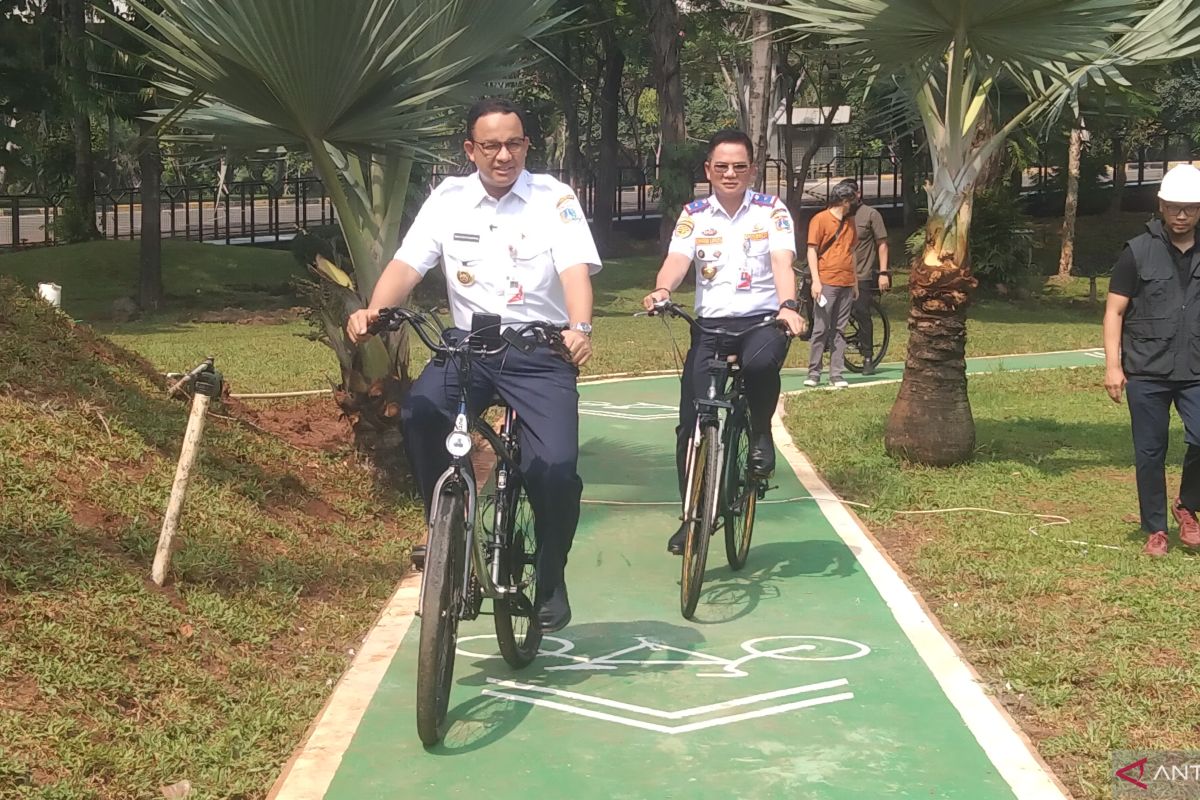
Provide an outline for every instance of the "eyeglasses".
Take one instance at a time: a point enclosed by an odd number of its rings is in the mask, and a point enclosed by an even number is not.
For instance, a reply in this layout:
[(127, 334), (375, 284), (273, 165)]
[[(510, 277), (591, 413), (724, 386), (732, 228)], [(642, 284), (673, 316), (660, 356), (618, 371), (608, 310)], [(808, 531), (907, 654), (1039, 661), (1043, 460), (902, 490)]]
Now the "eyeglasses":
[(494, 157), (499, 154), (501, 148), (507, 149), (511, 155), (518, 155), (528, 147), (528, 139), (513, 139), (503, 142), (499, 142), (491, 141), (483, 142), (472, 139), (473, 144), (483, 152), (487, 157)]
[(1182, 215), (1193, 216), (1200, 213), (1200, 204), (1181, 205), (1169, 203), (1163, 203), (1163, 210), (1166, 216), (1170, 217), (1174, 217)]
[(710, 164), (711, 168), (717, 174), (722, 175), (732, 170), (735, 175), (740, 175), (744, 174), (749, 170), (751, 165), (748, 163), (742, 162), (731, 164), (720, 162)]

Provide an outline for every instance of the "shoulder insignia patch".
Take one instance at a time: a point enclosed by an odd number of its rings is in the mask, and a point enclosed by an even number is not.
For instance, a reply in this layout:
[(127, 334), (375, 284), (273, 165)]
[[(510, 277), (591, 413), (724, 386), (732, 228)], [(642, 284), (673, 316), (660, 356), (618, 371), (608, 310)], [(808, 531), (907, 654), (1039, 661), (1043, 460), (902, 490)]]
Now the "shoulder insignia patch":
[(688, 219), (681, 219), (678, 223), (675, 229), (674, 234), (675, 238), (685, 239), (691, 236), (694, 230), (694, 223)]
[(751, 204), (756, 205), (770, 207), (774, 207), (776, 203), (777, 199), (775, 196), (759, 193), (753, 193), (751, 199)]
[(709, 206), (709, 202), (707, 198), (704, 199), (696, 200), (686, 206), (685, 209), (689, 214), (696, 214), (708, 208)]

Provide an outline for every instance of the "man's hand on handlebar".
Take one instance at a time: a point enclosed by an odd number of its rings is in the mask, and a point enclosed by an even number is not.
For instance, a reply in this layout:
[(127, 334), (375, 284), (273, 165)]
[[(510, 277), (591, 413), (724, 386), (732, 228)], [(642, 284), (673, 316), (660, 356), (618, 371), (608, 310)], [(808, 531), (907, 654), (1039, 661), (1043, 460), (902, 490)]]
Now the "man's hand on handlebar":
[(369, 327), (379, 319), (379, 309), (367, 309), (357, 310), (349, 316), (346, 328), (349, 337), (353, 343), (357, 344), (373, 336)]
[(806, 331), (807, 325), (807, 321), (796, 311), (786, 308), (778, 310), (777, 316), (777, 320), (785, 330), (788, 335), (792, 337), (797, 337), (802, 335)]
[(653, 312), (659, 304), (669, 301), (671, 295), (669, 290), (662, 288), (657, 288), (643, 299), (642, 304), (644, 309), (649, 312)]

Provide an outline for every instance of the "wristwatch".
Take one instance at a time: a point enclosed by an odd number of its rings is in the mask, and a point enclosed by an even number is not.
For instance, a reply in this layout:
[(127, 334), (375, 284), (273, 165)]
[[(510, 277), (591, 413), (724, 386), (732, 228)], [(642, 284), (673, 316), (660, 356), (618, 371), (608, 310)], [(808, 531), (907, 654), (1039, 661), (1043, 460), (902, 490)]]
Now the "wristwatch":
[(593, 328), (592, 324), (588, 322), (581, 322), (571, 325), (571, 330), (577, 331), (589, 337), (591, 336)]
[(797, 300), (789, 299), (780, 304), (780, 310), (786, 309), (792, 311), (799, 312), (800, 306)]

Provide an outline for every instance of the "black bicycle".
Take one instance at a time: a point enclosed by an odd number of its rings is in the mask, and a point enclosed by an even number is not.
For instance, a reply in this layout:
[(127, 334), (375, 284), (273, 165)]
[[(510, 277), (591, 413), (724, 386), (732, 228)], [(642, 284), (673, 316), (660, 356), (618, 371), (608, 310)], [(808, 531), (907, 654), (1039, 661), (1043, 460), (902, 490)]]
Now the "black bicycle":
[[(856, 315), (851, 313), (844, 333), (847, 343), (845, 362), (847, 369), (860, 374), (868, 363), (873, 368), (879, 367), (885, 357), (890, 341), (890, 322), (877, 294), (871, 298), (869, 309), (872, 319), (872, 337), (868, 342)], [(798, 291), (801, 313), (808, 322), (807, 330), (800, 338), (809, 341), (813, 328), (814, 302), (811, 291), (812, 287), (811, 275), (807, 269), (795, 268), (798, 280)], [(827, 347), (826, 352), (832, 351), (832, 347)]]
[[(519, 466), (518, 417), (496, 396), (483, 410), (468, 407), (468, 392), (462, 391), (453, 427), (445, 442), (451, 463), (436, 484), (429, 519), (429, 536), (418, 613), (421, 620), (418, 654), (416, 713), (418, 736), (427, 747), (436, 744), (445, 735), (459, 621), (478, 618), (485, 598), (492, 600), (496, 635), (503, 659), (516, 670), (527, 666), (536, 657), (543, 635), (533, 608), (536, 592), (536, 546), (532, 513)], [(495, 356), (512, 346), (527, 350), (546, 344), (565, 353), (560, 328), (549, 323), (527, 324), (502, 332), (498, 315), (475, 315), (471, 332), (455, 340), (435, 316), (401, 308), (384, 308), (370, 332), (393, 331), (408, 323), (434, 355), (456, 365), (460, 387), (468, 387), (474, 360)], [(483, 491), (478, 491), (471, 456), (475, 446), (474, 433), (487, 442), (497, 457)], [(497, 405), (504, 413), (498, 433), (481, 415)]]
[(766, 476), (757, 475), (750, 469), (749, 460), (751, 445), (750, 417), (742, 373), (732, 346), (738, 338), (758, 329), (780, 325), (775, 315), (766, 315), (761, 322), (740, 332), (702, 326), (677, 304), (667, 301), (656, 304), (653, 314), (665, 313), (681, 318), (698, 331), (718, 337), (717, 357), (706, 364), (710, 379), (706, 397), (696, 399), (697, 418), (687, 452), (682, 519), (686, 530), (680, 588), (681, 615), (691, 620), (697, 606), (705, 572), (710, 539), (719, 527), (724, 529), (727, 560), (732, 570), (740, 570), (746, 564), (753, 531), (757, 501), (763, 498), (768, 488)]

